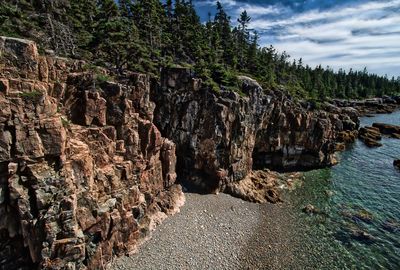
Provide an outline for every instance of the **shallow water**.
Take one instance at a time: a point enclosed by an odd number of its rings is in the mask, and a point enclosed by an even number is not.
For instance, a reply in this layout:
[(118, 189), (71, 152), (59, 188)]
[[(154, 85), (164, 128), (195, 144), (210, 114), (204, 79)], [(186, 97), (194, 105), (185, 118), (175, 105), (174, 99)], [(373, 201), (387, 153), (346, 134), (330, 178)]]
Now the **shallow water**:
[[(332, 168), (307, 172), (303, 187), (296, 190), (289, 196), (297, 209), (302, 226), (306, 232), (304, 236), (304, 249), (312, 255), (306, 259), (317, 269), (400, 269), (400, 171), (394, 168), (392, 160), (400, 158), (400, 140), (388, 138), (382, 138), (383, 147), (377, 148), (368, 148), (359, 140), (347, 150), (339, 155), (340, 163)], [(374, 122), (381, 122), (400, 125), (400, 111), (392, 114), (380, 115), (370, 118), (362, 118), (361, 126), (370, 125)], [(321, 214), (309, 215), (301, 213), (301, 208), (310, 203), (321, 210)], [(326, 266), (323, 262), (327, 258), (334, 259), (333, 265)]]

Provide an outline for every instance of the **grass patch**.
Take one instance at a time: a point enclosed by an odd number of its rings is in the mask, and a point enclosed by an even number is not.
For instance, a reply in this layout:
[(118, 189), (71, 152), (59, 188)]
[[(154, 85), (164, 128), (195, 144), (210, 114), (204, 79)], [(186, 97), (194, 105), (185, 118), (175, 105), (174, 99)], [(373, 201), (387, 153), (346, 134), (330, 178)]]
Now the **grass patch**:
[(29, 92), (23, 92), (18, 95), (26, 101), (30, 101), (37, 102), (43, 97), (43, 94), (41, 92), (37, 91), (33, 91)]

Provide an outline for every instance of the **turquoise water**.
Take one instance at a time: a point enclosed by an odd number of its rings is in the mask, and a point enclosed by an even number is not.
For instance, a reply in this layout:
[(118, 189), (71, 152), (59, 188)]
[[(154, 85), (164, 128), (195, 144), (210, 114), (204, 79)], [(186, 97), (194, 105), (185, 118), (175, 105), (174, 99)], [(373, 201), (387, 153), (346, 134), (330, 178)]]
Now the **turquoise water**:
[[(339, 155), (340, 163), (333, 168), (313, 171), (306, 173), (303, 187), (294, 191), (292, 198), (296, 208), (299, 212), (300, 218), (306, 229), (305, 246), (309, 252), (313, 254), (309, 260), (313, 260), (312, 265), (317, 269), (400, 269), (400, 171), (394, 168), (393, 159), (400, 159), (400, 140), (385, 138), (382, 141), (384, 147), (376, 148), (368, 148), (362, 142), (358, 141), (347, 150)], [(361, 120), (361, 126), (370, 125), (374, 122), (381, 122), (400, 125), (400, 112), (386, 115), (379, 115)], [(311, 203), (319, 209), (320, 213), (311, 215), (300, 213), (303, 206)], [(330, 260), (330, 265), (324, 265), (324, 259)]]

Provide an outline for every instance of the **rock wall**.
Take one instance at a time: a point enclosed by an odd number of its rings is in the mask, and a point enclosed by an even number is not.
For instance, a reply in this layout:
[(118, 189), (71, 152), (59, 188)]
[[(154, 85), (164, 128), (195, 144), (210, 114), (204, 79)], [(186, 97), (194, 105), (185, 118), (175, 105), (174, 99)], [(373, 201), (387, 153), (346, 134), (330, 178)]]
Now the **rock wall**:
[(280, 201), (274, 188), (274, 181), (269, 181), (266, 172), (252, 172), (253, 168), (267, 168), (283, 170), (309, 169), (334, 165), (338, 139), (344, 142), (351, 141), (358, 126), (358, 115), (356, 111), (327, 104), (324, 111), (312, 111), (305, 109), (280, 91), (265, 91), (255, 80), (241, 76), (241, 94), (231, 91), (214, 92), (202, 86), (201, 80), (194, 78), (188, 69), (165, 69), (160, 81), (151, 81), (147, 75), (127, 72), (124, 76), (109, 80), (107, 70), (92, 67), (81, 61), (39, 55), (35, 43), (25, 40), (0, 37), (0, 216), (0, 269), (102, 269), (116, 255), (132, 252), (148, 236), (151, 229), (168, 215), (176, 212), (185, 200), (176, 176), (182, 181), (208, 192), (224, 191), (246, 199), (249, 195), (257, 201)]
[(358, 113), (348, 108), (340, 109), (334, 106), (329, 107), (330, 111), (308, 111), (279, 91), (266, 91), (255, 81), (247, 77), (240, 77), (242, 95), (231, 91), (214, 92), (202, 87), (200, 81), (192, 77), (189, 69), (170, 69), (163, 72), (160, 86), (153, 87), (152, 96), (156, 104), (155, 122), (164, 136), (175, 142), (177, 146), (177, 172), (183, 182), (209, 192), (225, 191), (230, 192), (226, 188), (230, 183), (242, 180), (255, 168), (269, 168), (286, 171), (302, 169), (310, 169), (333, 165), (336, 161), (334, 157), (337, 139), (341, 132), (353, 131), (358, 128)]
[(152, 123), (154, 104), (149, 100), (150, 90), (149, 78), (145, 75), (130, 73), (119, 84), (100, 80), (94, 72), (86, 71), (84, 62), (39, 55), (35, 43), (25, 40), (0, 37), (0, 241), (0, 269), (32, 269), (36, 267), (47, 269), (102, 269), (116, 255), (133, 251), (141, 241), (147, 237), (152, 227), (168, 215), (174, 213), (183, 202), (183, 196), (180, 186), (176, 184), (175, 163), (176, 165), (175, 144), (162, 136), (156, 126)]

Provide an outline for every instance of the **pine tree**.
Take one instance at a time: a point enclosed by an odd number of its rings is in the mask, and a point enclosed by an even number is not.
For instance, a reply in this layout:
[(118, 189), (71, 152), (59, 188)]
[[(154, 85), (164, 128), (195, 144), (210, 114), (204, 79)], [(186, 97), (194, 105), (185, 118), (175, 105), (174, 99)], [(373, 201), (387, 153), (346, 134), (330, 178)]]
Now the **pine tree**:
[(119, 74), (123, 73), (124, 68), (128, 66), (130, 59), (134, 58), (138, 51), (138, 31), (135, 25), (127, 18), (121, 16), (117, 4), (112, 0), (100, 0), (98, 8), (99, 11), (98, 16), (98, 23), (96, 27), (96, 39), (95, 37), (98, 61), (106, 65), (111, 64)]
[(250, 15), (249, 17), (246, 10), (244, 10), (240, 15), (238, 22), (239, 24), (237, 34), (238, 32), (238, 47), (239, 65), (241, 69), (244, 69), (246, 65), (245, 53), (247, 49), (249, 42), (249, 35), (248, 26), (251, 20), (251, 19)]

